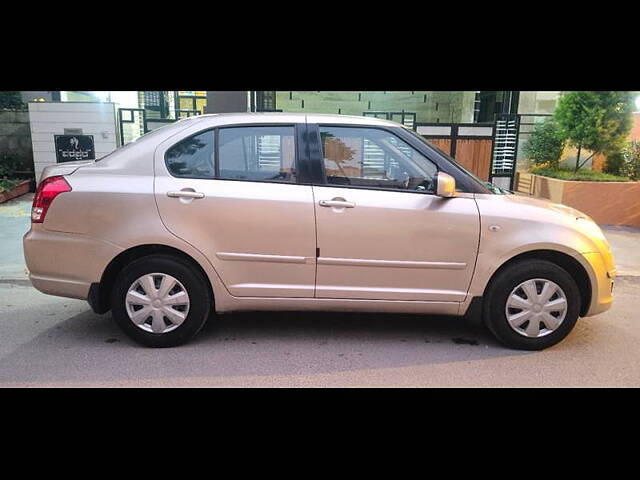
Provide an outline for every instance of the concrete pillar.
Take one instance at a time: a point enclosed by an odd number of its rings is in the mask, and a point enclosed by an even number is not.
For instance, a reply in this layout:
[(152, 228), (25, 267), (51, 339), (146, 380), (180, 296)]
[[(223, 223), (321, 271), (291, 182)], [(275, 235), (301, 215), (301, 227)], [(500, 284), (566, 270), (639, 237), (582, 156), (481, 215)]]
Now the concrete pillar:
[(250, 110), (248, 102), (248, 91), (207, 91), (207, 105), (205, 111), (207, 113), (219, 113), (242, 112), (247, 112)]

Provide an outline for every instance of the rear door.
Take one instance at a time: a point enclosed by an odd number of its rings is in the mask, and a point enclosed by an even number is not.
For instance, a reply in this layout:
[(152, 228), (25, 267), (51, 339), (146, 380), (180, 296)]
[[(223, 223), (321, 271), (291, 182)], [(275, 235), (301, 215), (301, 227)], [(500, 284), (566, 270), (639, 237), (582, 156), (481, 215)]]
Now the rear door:
[(434, 195), (437, 166), (389, 129), (359, 126), (319, 125), (319, 132), (325, 185), (314, 186), (319, 255), (317, 269), (316, 297), (324, 298), (439, 301), (444, 302), (461, 302), (466, 296), (475, 264), (478, 248), (480, 223), (478, 209), (472, 196), (445, 199)]
[(209, 259), (232, 295), (242, 297), (313, 297), (315, 278), (315, 258), (316, 244), (312, 186), (298, 184), (300, 153), (297, 139), (304, 124), (254, 124), (223, 126), (202, 131), (192, 128), (177, 139), (166, 140), (155, 152), (155, 194), (161, 218), (169, 231), (193, 245)]

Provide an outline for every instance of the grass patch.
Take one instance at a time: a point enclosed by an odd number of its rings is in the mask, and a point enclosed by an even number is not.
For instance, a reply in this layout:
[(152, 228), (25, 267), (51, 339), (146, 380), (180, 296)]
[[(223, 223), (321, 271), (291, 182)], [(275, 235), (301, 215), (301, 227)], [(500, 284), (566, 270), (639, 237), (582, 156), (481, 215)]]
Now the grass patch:
[(571, 181), (588, 181), (603, 182), (607, 181), (626, 182), (632, 181), (627, 177), (614, 175), (606, 173), (593, 171), (586, 169), (581, 169), (577, 172), (567, 169), (538, 169), (532, 168), (531, 173), (542, 176)]

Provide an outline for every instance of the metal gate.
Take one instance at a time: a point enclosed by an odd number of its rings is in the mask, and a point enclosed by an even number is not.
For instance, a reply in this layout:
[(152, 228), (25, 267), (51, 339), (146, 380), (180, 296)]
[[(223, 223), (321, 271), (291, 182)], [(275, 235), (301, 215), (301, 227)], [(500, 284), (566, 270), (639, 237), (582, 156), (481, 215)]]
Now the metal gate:
[(495, 125), (495, 137), (489, 181), (502, 188), (509, 190), (513, 190), (517, 162), (518, 142), (520, 123), (520, 116), (517, 114), (497, 114)]
[(492, 155), (496, 129), (493, 124), (472, 124), (416, 123), (416, 131), (432, 144), (451, 156), (463, 167), (486, 182), (490, 178), (492, 162)]

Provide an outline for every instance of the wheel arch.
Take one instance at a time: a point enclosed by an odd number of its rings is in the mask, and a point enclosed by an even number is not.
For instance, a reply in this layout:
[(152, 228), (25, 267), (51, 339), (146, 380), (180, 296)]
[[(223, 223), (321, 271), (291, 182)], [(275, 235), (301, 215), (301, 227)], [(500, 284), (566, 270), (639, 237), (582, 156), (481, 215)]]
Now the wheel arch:
[(110, 311), (110, 293), (117, 277), (124, 267), (134, 261), (147, 256), (160, 254), (164, 254), (179, 258), (187, 262), (199, 271), (207, 281), (207, 287), (211, 296), (212, 302), (215, 302), (214, 292), (208, 275), (198, 261), (188, 254), (183, 251), (173, 247), (161, 244), (146, 244), (129, 248), (115, 256), (104, 270), (99, 283), (94, 283), (91, 285), (88, 297), (88, 302), (95, 313), (102, 314)]
[(523, 252), (514, 256), (503, 263), (493, 273), (484, 288), (483, 297), (484, 298), (489, 287), (499, 273), (519, 261), (528, 259), (547, 260), (559, 266), (568, 272), (575, 280), (581, 295), (581, 303), (580, 316), (586, 315), (591, 303), (593, 293), (591, 281), (588, 273), (584, 266), (576, 259), (569, 254), (555, 250), (542, 249)]

